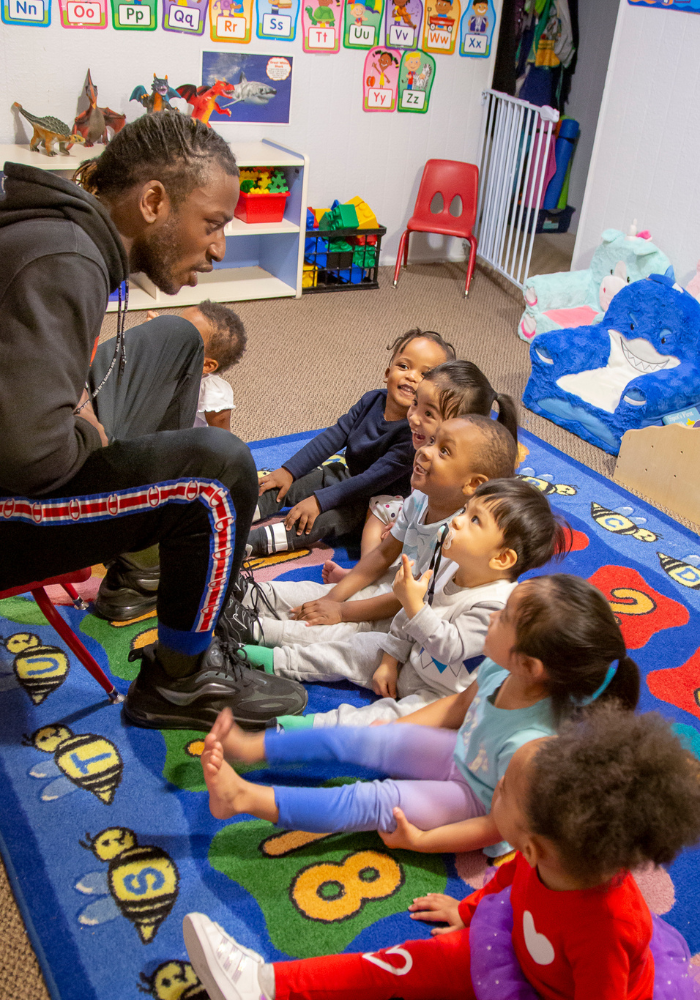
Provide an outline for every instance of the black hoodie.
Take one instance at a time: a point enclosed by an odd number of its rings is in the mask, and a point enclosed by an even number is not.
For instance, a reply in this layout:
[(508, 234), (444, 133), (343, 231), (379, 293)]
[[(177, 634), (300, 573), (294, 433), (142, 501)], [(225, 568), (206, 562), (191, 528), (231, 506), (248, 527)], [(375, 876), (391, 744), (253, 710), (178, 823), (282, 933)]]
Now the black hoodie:
[(58, 489), (78, 472), (90, 452), (101, 446), (98, 431), (83, 418), (74, 416), (89, 370), (93, 348), (101, 328), (109, 296), (128, 275), (127, 256), (118, 233), (105, 207), (72, 182), (40, 169), (9, 162), (4, 165), (6, 197), (0, 201), (0, 315), (0, 493), (35, 496)]

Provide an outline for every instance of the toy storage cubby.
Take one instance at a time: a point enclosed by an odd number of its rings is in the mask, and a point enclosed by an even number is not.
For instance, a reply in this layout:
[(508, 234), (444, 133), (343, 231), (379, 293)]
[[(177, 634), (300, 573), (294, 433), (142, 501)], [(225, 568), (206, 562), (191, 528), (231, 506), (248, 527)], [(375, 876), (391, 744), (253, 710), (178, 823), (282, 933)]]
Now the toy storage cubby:
[[(308, 158), (269, 140), (230, 143), (239, 167), (261, 167), (282, 168), (289, 190), (283, 219), (279, 222), (264, 222), (248, 224), (235, 217), (226, 227), (226, 254), (223, 261), (214, 263), (214, 271), (200, 275), (197, 287), (184, 286), (175, 296), (164, 295), (142, 274), (131, 275), (129, 285), (129, 310), (136, 310), (194, 305), (207, 298), (222, 302), (284, 297), (301, 297), (308, 172)], [(0, 145), (1, 163), (8, 160), (58, 172), (69, 177), (84, 159), (98, 155), (104, 147), (98, 146), (88, 150), (74, 146), (67, 155), (49, 157), (42, 153), (30, 151), (27, 145)], [(107, 311), (115, 311), (118, 303), (112, 298)]]

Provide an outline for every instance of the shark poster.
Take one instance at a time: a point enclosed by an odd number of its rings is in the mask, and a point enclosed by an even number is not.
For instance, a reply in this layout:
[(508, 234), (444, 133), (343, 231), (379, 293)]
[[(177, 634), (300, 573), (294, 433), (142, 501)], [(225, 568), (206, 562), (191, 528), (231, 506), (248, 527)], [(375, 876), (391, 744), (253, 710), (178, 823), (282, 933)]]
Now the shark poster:
[(631, 5), (646, 8), (651, 7), (684, 11), (694, 13), (700, 13), (700, 0), (627, 0)]
[(290, 55), (265, 55), (243, 51), (211, 52), (204, 51), (202, 55), (202, 84), (211, 87), (218, 79), (233, 84), (233, 92), (218, 98), (217, 109), (211, 114), (210, 122), (229, 122), (259, 124), (289, 124), (294, 57)]

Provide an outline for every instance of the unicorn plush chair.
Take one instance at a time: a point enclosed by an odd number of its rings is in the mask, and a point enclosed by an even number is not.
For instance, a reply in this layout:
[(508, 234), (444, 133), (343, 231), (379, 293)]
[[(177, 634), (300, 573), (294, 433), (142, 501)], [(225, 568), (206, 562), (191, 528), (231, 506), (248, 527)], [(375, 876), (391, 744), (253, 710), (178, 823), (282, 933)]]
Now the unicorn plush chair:
[(661, 424), (663, 416), (700, 402), (700, 302), (665, 275), (651, 275), (649, 279), (637, 281), (620, 290), (613, 298), (600, 324), (540, 334), (530, 345), (531, 373), (523, 398), (524, 405), (615, 456), (619, 451), (622, 435), (629, 429)]
[(634, 223), (627, 235), (616, 229), (606, 230), (602, 236), (602, 243), (595, 251), (589, 269), (532, 276), (526, 280), (524, 294), (526, 307), (518, 326), (518, 335), (524, 340), (530, 342), (539, 334), (556, 329), (577, 327), (600, 322), (614, 295), (629, 284), (647, 277), (652, 273), (666, 273), (670, 267), (670, 261), (652, 242), (648, 233), (638, 234)]

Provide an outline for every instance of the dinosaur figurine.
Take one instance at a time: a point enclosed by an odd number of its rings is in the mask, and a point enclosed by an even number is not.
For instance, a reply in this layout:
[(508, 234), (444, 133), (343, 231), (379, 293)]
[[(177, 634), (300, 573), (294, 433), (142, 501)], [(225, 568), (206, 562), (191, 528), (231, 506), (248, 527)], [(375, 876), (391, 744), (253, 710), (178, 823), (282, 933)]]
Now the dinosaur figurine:
[(129, 101), (135, 100), (139, 101), (149, 114), (164, 110), (176, 113), (180, 112), (169, 103), (169, 98), (179, 98), (180, 94), (169, 85), (167, 75), (163, 78), (159, 78), (154, 74), (150, 95), (142, 85), (135, 87)]
[(335, 23), (334, 13), (329, 6), (319, 5), (314, 12), (311, 7), (305, 7), (306, 13), (313, 24), (318, 27), (333, 27)]
[(192, 117), (200, 120), (210, 126), (209, 119), (214, 110), (222, 114), (230, 116), (231, 112), (229, 108), (221, 108), (217, 102), (217, 97), (226, 95), (232, 96), (234, 92), (234, 85), (226, 81), (216, 80), (212, 87), (201, 86), (197, 87), (191, 84), (180, 85), (176, 92), (192, 106)]
[(40, 118), (24, 110), (20, 103), (16, 102), (11, 106), (21, 113), (33, 127), (33, 134), (30, 143), (30, 151), (37, 151), (42, 144), (48, 156), (53, 156), (57, 154), (53, 147), (54, 141), (58, 143), (60, 151), (67, 154), (74, 143), (84, 144), (85, 140), (81, 134), (71, 131), (68, 125), (53, 116), (47, 116)]
[(126, 115), (112, 111), (109, 107), (101, 108), (97, 106), (97, 89), (92, 81), (90, 71), (88, 70), (85, 92), (89, 101), (89, 108), (77, 116), (74, 122), (74, 131), (79, 133), (84, 137), (86, 147), (92, 147), (96, 141), (107, 144), (109, 140), (107, 128), (111, 127), (116, 135), (124, 126), (126, 121)]

